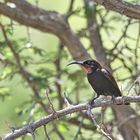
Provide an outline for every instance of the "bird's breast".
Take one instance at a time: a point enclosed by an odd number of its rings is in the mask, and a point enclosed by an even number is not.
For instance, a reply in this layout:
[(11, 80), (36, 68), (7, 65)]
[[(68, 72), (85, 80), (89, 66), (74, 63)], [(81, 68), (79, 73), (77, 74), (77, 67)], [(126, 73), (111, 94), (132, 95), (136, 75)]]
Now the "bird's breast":
[(104, 84), (105, 80), (101, 73), (99, 72), (93, 72), (95, 73), (91, 73), (87, 75), (88, 80), (90, 84), (95, 91), (96, 92), (103, 92), (103, 86), (105, 83)]

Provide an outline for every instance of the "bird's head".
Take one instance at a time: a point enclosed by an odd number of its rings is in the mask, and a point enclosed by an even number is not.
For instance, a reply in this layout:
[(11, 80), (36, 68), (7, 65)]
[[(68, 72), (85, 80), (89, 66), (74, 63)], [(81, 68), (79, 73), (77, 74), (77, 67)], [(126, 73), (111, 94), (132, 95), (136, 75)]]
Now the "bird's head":
[(97, 61), (93, 60), (85, 60), (83, 61), (74, 61), (68, 64), (68, 65), (77, 64), (81, 66), (85, 71), (87, 73), (91, 73), (95, 71), (99, 68), (101, 68), (101, 66)]

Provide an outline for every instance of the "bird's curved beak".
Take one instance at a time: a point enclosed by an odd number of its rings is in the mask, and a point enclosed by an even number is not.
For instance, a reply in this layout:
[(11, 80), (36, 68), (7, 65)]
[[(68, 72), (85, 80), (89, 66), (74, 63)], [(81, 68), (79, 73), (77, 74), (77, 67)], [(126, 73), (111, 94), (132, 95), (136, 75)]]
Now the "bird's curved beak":
[(79, 64), (81, 67), (82, 65), (82, 67), (86, 73), (91, 73), (92, 71), (91, 67), (87, 67), (83, 62), (84, 61), (74, 61), (70, 63), (66, 66), (68, 66), (74, 64)]
[(74, 64), (84, 65), (83, 64), (83, 62), (81, 61), (74, 61), (66, 65), (68, 66)]

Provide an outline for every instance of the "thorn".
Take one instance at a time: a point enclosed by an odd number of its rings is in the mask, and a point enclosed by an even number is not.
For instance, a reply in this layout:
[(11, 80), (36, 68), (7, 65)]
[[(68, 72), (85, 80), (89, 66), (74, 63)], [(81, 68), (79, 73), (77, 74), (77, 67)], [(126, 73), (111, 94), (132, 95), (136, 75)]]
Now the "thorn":
[(14, 127), (10, 127), (10, 128), (13, 134), (15, 132), (16, 128)]
[(64, 93), (64, 102), (66, 103), (67, 107), (72, 107), (74, 105), (70, 104), (69, 100), (68, 102), (68, 99), (65, 92)]

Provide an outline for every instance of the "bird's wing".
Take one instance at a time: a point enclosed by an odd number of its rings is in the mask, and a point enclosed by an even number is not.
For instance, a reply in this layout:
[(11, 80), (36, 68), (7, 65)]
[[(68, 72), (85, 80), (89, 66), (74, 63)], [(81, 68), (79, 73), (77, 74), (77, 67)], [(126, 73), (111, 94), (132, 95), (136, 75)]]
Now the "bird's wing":
[(101, 69), (101, 70), (104, 74), (104, 75), (113, 85), (120, 93), (120, 97), (121, 95), (121, 93), (119, 88), (114, 78), (108, 70), (104, 68)]

